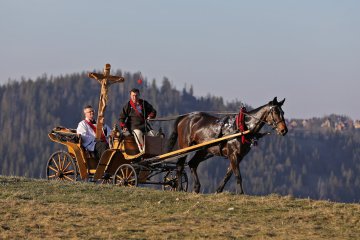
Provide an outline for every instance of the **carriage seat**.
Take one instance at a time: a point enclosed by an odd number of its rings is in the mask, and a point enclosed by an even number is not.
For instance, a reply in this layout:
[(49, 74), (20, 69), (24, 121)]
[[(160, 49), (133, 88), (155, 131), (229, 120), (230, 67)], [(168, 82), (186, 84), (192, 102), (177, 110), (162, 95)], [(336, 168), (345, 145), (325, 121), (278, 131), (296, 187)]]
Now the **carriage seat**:
[[(158, 132), (153, 130), (148, 132), (146, 133), (148, 134), (144, 134), (144, 139), (145, 147), (144, 156), (147, 157), (158, 155), (165, 153), (165, 146), (166, 140), (164, 135), (161, 131), (161, 130)], [(131, 155), (136, 155), (140, 153), (139, 148), (135, 139), (134, 135), (127, 131), (127, 132), (123, 133), (121, 139), (121, 140), (124, 144), (124, 149), (126, 154)]]
[(159, 135), (153, 136), (145, 135), (145, 155), (149, 157), (150, 157), (163, 154), (166, 153), (166, 145), (167, 141), (163, 135)]
[(138, 146), (133, 135), (128, 135), (123, 137), (125, 138), (123, 139), (124, 143), (125, 150), (126, 154), (132, 155), (136, 155), (136, 154), (140, 153)]
[(76, 129), (73, 129), (60, 126), (56, 126), (52, 131), (52, 133), (55, 137), (57, 139), (62, 142), (80, 143), (80, 138), (76, 131)]

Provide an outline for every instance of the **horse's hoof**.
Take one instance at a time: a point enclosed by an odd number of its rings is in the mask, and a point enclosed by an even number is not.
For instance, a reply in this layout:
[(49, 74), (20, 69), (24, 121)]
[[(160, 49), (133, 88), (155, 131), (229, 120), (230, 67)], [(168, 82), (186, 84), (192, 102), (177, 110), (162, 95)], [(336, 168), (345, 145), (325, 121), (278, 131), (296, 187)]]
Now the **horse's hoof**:
[(238, 195), (244, 195), (244, 191), (236, 191), (235, 193)]
[(200, 191), (200, 189), (194, 189), (193, 192), (194, 193), (198, 194)]

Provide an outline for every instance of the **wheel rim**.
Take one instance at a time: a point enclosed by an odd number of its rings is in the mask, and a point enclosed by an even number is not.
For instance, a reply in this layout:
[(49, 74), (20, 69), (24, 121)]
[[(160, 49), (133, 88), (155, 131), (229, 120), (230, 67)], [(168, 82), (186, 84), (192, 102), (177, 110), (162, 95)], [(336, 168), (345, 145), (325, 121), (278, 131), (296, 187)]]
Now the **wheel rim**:
[(47, 179), (49, 180), (68, 181), (72, 182), (77, 180), (77, 173), (75, 164), (72, 157), (66, 152), (60, 151), (51, 155), (48, 161), (47, 166)]
[(137, 174), (135, 170), (132, 165), (126, 164), (122, 164), (117, 170), (114, 177), (114, 184), (120, 186), (132, 187), (136, 187), (138, 184), (138, 179)]

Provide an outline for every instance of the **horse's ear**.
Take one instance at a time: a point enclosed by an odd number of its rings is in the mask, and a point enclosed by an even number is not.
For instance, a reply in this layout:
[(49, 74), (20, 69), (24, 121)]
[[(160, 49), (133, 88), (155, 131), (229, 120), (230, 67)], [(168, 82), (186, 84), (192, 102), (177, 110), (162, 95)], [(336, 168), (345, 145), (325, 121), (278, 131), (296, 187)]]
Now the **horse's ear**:
[(285, 100), (285, 98), (277, 104), (279, 104), (279, 106), (282, 106), (284, 104)]
[(278, 104), (277, 97), (274, 97), (273, 101), (272, 102), (273, 105), (277, 105)]

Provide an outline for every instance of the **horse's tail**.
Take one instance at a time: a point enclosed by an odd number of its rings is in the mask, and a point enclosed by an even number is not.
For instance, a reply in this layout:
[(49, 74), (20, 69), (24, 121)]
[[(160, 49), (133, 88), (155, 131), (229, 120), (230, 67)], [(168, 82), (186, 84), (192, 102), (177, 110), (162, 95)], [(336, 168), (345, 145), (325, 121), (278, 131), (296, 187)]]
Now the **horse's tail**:
[(178, 117), (175, 121), (173, 128), (173, 131), (170, 136), (168, 142), (167, 146), (167, 150), (168, 152), (172, 151), (177, 141), (178, 133), (178, 125), (181, 120), (188, 115), (186, 114), (187, 115), (182, 115)]

